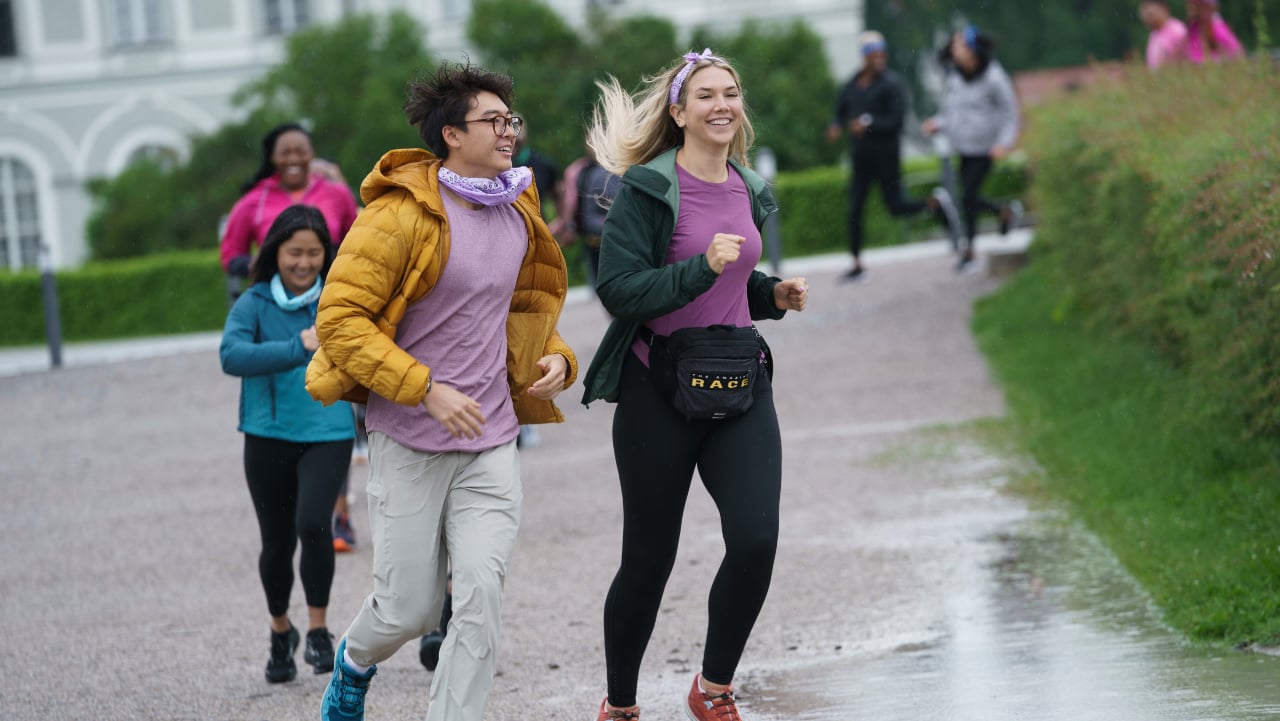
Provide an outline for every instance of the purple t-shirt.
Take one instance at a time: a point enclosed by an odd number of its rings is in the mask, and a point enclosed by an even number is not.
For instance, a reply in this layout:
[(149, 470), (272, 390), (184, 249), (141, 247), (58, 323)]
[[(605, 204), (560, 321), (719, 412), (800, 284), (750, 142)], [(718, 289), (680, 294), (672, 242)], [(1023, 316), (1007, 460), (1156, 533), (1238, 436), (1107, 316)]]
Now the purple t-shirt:
[[(740, 258), (726, 266), (711, 288), (686, 305), (668, 314), (649, 320), (645, 325), (656, 335), (668, 335), (679, 329), (720, 324), (748, 327), (752, 324), (746, 290), (748, 279), (763, 254), (761, 236), (754, 223), (750, 194), (742, 177), (729, 165), (727, 180), (721, 184), (701, 180), (677, 165), (676, 170), (679, 187), (679, 210), (665, 262), (671, 264), (704, 254), (716, 233), (740, 235), (746, 239), (740, 248)], [(647, 367), (649, 360), (649, 346), (637, 337), (632, 349)]]
[(406, 447), (425, 452), (481, 452), (514, 440), (519, 430), (511, 398), (506, 367), (507, 346), (506, 323), (517, 277), (529, 246), (528, 230), (518, 211), (510, 204), (471, 209), (443, 192), (450, 242), (449, 256), (436, 286), (423, 298), (409, 306), (397, 330), (395, 343), (430, 368), (433, 383), (445, 383), (479, 402), (486, 422), (478, 439), (455, 438), (420, 405), (408, 407), (371, 393), (367, 410), (366, 429), (382, 432)]

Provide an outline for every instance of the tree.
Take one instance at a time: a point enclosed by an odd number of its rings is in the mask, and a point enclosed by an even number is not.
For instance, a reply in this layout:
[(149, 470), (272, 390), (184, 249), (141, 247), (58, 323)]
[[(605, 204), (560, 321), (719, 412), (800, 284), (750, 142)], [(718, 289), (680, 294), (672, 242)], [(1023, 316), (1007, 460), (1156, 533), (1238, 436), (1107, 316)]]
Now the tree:
[(784, 26), (767, 28), (754, 21), (748, 21), (734, 35), (718, 36), (703, 28), (695, 32), (692, 44), (695, 49), (707, 47), (731, 60), (742, 79), (745, 100), (750, 111), (758, 147), (769, 147), (774, 151), (780, 169), (797, 169), (827, 163), (831, 155), (831, 148), (824, 140), (823, 133), (830, 114), (835, 88), (822, 48), (821, 39), (803, 22), (798, 20)]
[(419, 147), (423, 144), (415, 129), (408, 124), (402, 111), (407, 84), (433, 64), (423, 44), (426, 30), (404, 11), (395, 11), (386, 16), (356, 15), (339, 24), (307, 28), (289, 37), (285, 61), (237, 94), (238, 102), (282, 116), (309, 120), (319, 155), (338, 162), (351, 182), (357, 184), (387, 150), (399, 147)]
[[(635, 16), (617, 20), (597, 9), (589, 19), (589, 28), (593, 36), (589, 53), (590, 67), (594, 81), (610, 75), (618, 79), (624, 88), (635, 90), (644, 78), (659, 72), (674, 61), (682, 53), (677, 47), (675, 26), (669, 20), (648, 16)], [(589, 97), (594, 101), (598, 94), (593, 87)]]
[[(674, 25), (664, 19), (641, 15), (617, 20), (598, 10), (589, 17), (587, 38), (580, 38), (551, 9), (536, 0), (476, 0), (468, 30), (469, 38), (483, 54), (485, 65), (510, 73), (517, 82), (516, 104), (530, 118), (534, 145), (562, 162), (580, 155), (586, 118), (599, 94), (593, 82), (613, 74), (627, 89), (635, 88), (644, 77), (661, 71), (679, 58)], [(749, 21), (738, 33), (721, 37), (702, 30), (694, 38), (697, 50), (707, 44), (734, 60), (742, 75), (749, 105), (753, 96), (761, 99), (751, 109), (759, 143), (772, 146), (783, 168), (804, 167), (825, 162), (828, 151), (821, 136), (834, 90), (819, 38), (800, 21), (774, 29)]]
[(542, 2), (527, 0), (475, 0), (467, 27), (468, 38), (476, 47), (486, 68), (511, 75), (515, 84), (515, 111), (526, 118), (529, 144), (561, 165), (580, 154), (582, 146), (581, 118), (586, 109), (590, 82), (584, 69), (587, 60), (581, 39), (561, 18)]
[(270, 128), (288, 119), (311, 124), (318, 155), (337, 161), (352, 184), (356, 186), (385, 150), (422, 144), (402, 113), (406, 83), (432, 64), (421, 42), (426, 31), (406, 13), (393, 13), (385, 17), (354, 16), (336, 25), (309, 28), (290, 36), (284, 62), (238, 92), (235, 100), (249, 110), (245, 120), (224, 126), (211, 135), (194, 139), (189, 162), (167, 171), (154, 166), (131, 167), (116, 178), (91, 184), (96, 206), (87, 227), (90, 250), (95, 259), (135, 256), (166, 249), (216, 247), (218, 222), (239, 196), (239, 186), (251, 177), (261, 161), (261, 139)]
[(628, 89), (637, 85), (645, 74), (656, 72), (675, 57), (675, 27), (665, 19), (643, 16), (616, 20), (598, 9), (589, 16), (587, 37), (580, 36), (551, 9), (537, 0), (476, 0), (468, 27), (468, 39), (479, 49), (486, 67), (510, 74), (515, 82), (517, 110), (528, 120), (531, 145), (563, 165), (582, 154), (586, 122), (598, 93), (593, 83), (612, 74)]
[(133, 257), (166, 250), (210, 248), (217, 247), (219, 218), (228, 211), (238, 196), (238, 185), (252, 175), (259, 163), (261, 137), (281, 119), (264, 113), (253, 113), (244, 121), (224, 126), (213, 134), (193, 139), (190, 159), (184, 164), (167, 170), (146, 160), (132, 164), (115, 178), (91, 182), (89, 189), (95, 200), (95, 209), (88, 222), (86, 232), (91, 256), (97, 260)]

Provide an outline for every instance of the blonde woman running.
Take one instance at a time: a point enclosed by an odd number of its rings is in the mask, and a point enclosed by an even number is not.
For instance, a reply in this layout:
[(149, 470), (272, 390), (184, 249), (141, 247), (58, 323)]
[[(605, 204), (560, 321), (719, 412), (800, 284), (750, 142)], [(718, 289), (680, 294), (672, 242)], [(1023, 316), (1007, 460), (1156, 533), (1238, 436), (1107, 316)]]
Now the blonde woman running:
[(752, 342), (754, 319), (780, 319), (787, 310), (803, 310), (808, 302), (805, 278), (781, 280), (754, 270), (761, 254), (761, 225), (778, 208), (765, 180), (748, 168), (747, 153), (753, 138), (738, 74), (729, 63), (707, 51), (689, 54), (630, 96), (611, 78), (596, 111), (587, 141), (602, 166), (623, 179), (603, 228), (597, 295), (614, 318), (586, 375), (584, 404), (597, 399), (618, 403), (613, 422), (613, 445), (622, 494), (624, 519), (621, 564), (606, 598), (604, 624), (608, 692), (597, 719), (638, 719), (641, 711), (636, 698), (638, 673), (676, 554), (684, 508), (695, 468), (720, 512), (726, 552), (710, 591), (709, 620), (701, 672), (694, 677), (684, 708), (692, 721), (739, 721), (731, 682), (769, 587), (777, 540), (782, 448), (763, 342), (746, 352), (747, 370), (694, 380), (713, 406), (719, 391), (737, 390), (743, 405), (698, 419), (702, 407), (677, 409), (673, 397), (680, 364), (672, 356), (678, 335), (686, 330)]

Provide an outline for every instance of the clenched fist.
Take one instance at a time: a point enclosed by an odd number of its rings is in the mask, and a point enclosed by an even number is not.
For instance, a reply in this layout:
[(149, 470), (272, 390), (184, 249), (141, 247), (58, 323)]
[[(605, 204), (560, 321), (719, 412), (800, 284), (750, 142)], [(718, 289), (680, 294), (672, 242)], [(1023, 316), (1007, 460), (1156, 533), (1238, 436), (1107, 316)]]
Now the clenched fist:
[(775, 306), (781, 310), (788, 310), (803, 311), (807, 305), (808, 295), (807, 281), (802, 276), (781, 281), (774, 286), (774, 294)]
[(707, 261), (712, 270), (718, 275), (722, 273), (726, 265), (736, 261), (740, 254), (740, 245), (746, 241), (743, 236), (721, 233), (716, 233), (707, 249), (706, 254)]
[(316, 329), (314, 325), (300, 331), (300, 339), (304, 349), (308, 352), (315, 352), (319, 347), (318, 337)]

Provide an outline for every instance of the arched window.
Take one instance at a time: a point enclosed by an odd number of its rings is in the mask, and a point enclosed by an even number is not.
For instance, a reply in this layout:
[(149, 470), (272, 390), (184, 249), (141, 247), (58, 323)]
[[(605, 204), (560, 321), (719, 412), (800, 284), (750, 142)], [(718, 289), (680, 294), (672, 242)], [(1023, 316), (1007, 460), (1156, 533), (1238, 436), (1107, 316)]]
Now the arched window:
[(37, 191), (35, 176), (28, 166), (13, 157), (0, 157), (0, 262), (12, 269), (37, 266), (41, 241)]

